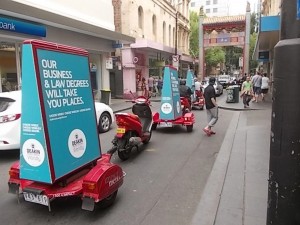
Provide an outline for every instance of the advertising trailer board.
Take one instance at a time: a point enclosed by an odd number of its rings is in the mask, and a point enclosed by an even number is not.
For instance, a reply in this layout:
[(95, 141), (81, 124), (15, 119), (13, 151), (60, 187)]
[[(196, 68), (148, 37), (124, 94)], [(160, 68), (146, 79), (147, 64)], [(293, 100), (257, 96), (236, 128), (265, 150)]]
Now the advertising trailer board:
[(181, 106), (180, 101), (179, 84), (178, 75), (176, 68), (170, 66), (166, 66), (164, 69), (163, 81), (163, 85), (161, 101), (160, 114), (160, 119), (169, 120), (175, 120), (180, 117), (182, 116)]
[(20, 178), (52, 184), (57, 180), (90, 163), (101, 157), (101, 152), (95, 112), (93, 96), (91, 86), (88, 56), (88, 51), (82, 49), (38, 40), (28, 40), (23, 43), (22, 50), (22, 106), (21, 129)]

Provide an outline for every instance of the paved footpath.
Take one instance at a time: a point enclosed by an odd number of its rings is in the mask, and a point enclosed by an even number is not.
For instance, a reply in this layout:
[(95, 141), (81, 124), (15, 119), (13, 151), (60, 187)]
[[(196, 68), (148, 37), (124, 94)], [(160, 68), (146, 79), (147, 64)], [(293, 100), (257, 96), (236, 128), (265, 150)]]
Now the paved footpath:
[(218, 103), (221, 109), (235, 110), (233, 118), (230, 124), (210, 175), (204, 190), (195, 215), (191, 224), (194, 225), (261, 225), (266, 224), (268, 186), (270, 132), (271, 120), (271, 101), (255, 103), (251, 103), (250, 110), (244, 109), (242, 103), (226, 103), (225, 97), (218, 99)]
[[(269, 149), (271, 117), (271, 99), (266, 99), (266, 102), (250, 103), (250, 109), (244, 109), (241, 99), (236, 103), (226, 103), (226, 94), (224, 91), (224, 95), (217, 98), (217, 100), (220, 110), (233, 110), (234, 115), (228, 129), (210, 175), (208, 179), (200, 201), (192, 221), (191, 225), (261, 225), (266, 224), (268, 186), (269, 156)], [(125, 109), (131, 108), (132, 103), (120, 100), (112, 100), (111, 106), (115, 112)]]

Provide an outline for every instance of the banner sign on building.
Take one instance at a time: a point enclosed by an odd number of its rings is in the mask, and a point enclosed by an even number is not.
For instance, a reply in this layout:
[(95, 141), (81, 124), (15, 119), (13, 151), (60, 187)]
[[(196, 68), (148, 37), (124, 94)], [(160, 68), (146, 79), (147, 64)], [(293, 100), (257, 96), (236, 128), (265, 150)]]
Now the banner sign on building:
[(98, 159), (101, 155), (100, 145), (90, 78), (88, 54), (85, 50), (67, 46), (36, 40), (24, 41), (22, 52), (22, 106), (21, 129), (20, 168), (20, 178), (49, 183), (53, 183), (58, 179)]
[(23, 21), (19, 20), (2, 17), (0, 15), (0, 30), (3, 30), (13, 32), (20, 33), (37, 36), (42, 37), (46, 37), (46, 27), (41, 25), (36, 24)]
[(299, 20), (300, 18), (300, 0), (297, 0), (297, 20)]

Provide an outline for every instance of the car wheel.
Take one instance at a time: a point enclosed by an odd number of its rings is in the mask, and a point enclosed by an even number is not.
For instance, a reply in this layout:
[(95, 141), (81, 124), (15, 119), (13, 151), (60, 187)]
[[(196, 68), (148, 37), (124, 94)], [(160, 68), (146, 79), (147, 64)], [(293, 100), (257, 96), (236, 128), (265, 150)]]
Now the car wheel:
[(111, 125), (111, 118), (109, 114), (110, 113), (105, 112), (103, 113), (102, 113), (99, 119), (98, 124), (98, 129), (100, 133), (106, 132), (110, 129)]

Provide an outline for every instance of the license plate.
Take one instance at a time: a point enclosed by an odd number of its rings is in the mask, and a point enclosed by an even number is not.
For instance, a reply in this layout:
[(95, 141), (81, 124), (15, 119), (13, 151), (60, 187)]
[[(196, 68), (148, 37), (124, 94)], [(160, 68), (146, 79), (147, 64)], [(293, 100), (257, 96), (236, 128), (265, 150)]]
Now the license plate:
[(162, 122), (158, 125), (161, 127), (173, 127), (173, 124), (170, 122)]
[(119, 134), (124, 134), (125, 132), (125, 128), (117, 128), (117, 131), (115, 131)]
[(41, 204), (47, 206), (49, 205), (49, 200), (47, 196), (45, 195), (39, 195), (31, 193), (27, 193), (25, 192), (23, 193), (25, 201)]

